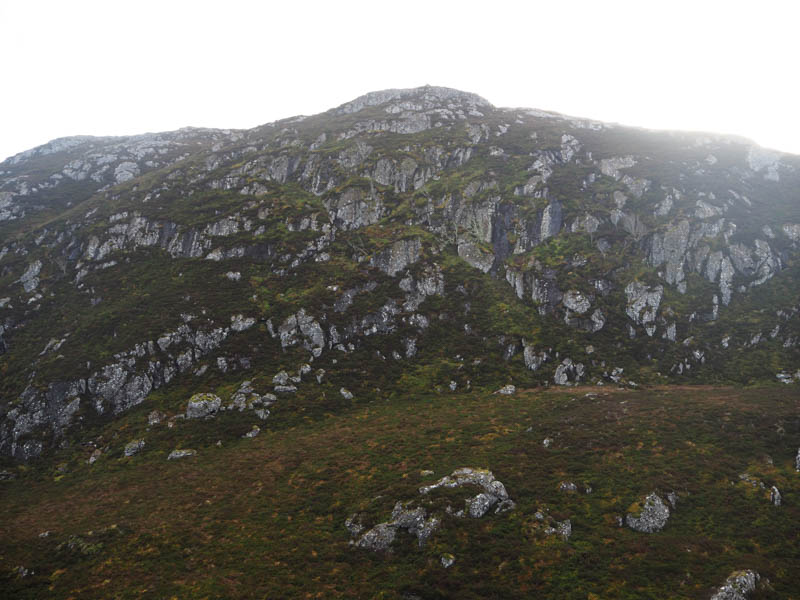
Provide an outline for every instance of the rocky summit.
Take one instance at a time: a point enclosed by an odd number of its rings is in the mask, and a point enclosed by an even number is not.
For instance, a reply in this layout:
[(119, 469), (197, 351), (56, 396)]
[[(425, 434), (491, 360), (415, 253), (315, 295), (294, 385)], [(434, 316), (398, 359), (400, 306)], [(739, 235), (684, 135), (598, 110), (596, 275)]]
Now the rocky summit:
[[(56, 483), (77, 493), (95, 480), (116, 490), (96, 515), (114, 515), (120, 526), (76, 518), (51, 550), (45, 537), (4, 575), (18, 597), (34, 597), (43, 576), (65, 596), (135, 596), (134, 586), (104, 593), (100, 556), (161, 556), (179, 545), (170, 535), (170, 510), (207, 524), (219, 498), (262, 520), (218, 534), (237, 548), (266, 521), (325, 568), (304, 582), (274, 536), (263, 568), (279, 571), (280, 588), (258, 587), (260, 596), (341, 595), (342, 564), (365, 560), (365, 582), (381, 580), (392, 597), (487, 597), (488, 589), (454, 582), (494, 561), (499, 579), (478, 577), (500, 597), (627, 597), (709, 597), (729, 573), (752, 567), (780, 589), (794, 566), (753, 559), (754, 548), (781, 555), (764, 523), (779, 527), (793, 517), (800, 436), (794, 407), (800, 394), (800, 157), (767, 150), (737, 137), (703, 133), (650, 131), (533, 109), (495, 107), (477, 94), (429, 86), (373, 92), (321, 114), (289, 118), (247, 130), (198, 129), (125, 137), (69, 137), (26, 151), (0, 162), (0, 485), (11, 491), (35, 479), (42, 499)], [(192, 559), (197, 587), (161, 578), (141, 583), (141, 595), (191, 597), (248, 597), (242, 583), (253, 573), (227, 565), (224, 586), (196, 576), (226, 562), (211, 551)], [(661, 587), (633, 572), (611, 582), (607, 576), (665, 550), (676, 543), (700, 544), (669, 574), (679, 578)], [(148, 531), (129, 503), (128, 485), (153, 486), (172, 472), (187, 478), (180, 490), (146, 490), (136, 502), (164, 501), (160, 534)], [(260, 499), (269, 490), (294, 508), (257, 508), (240, 494), (244, 481)], [(735, 519), (702, 513), (711, 506), (755, 515), (745, 534), (727, 528)], [(512, 551), (521, 545), (542, 553), (512, 586), (505, 578), (524, 563)], [(37, 520), (20, 512), (12, 548), (29, 548), (26, 527)], [(80, 560), (100, 578), (89, 589), (66, 566)], [(716, 549), (737, 547), (741, 565), (702, 545), (696, 536), (711, 535)], [(418, 584), (406, 585), (380, 570), (393, 562)], [(198, 523), (196, 548), (218, 538)], [(255, 456), (269, 473), (249, 480)], [(156, 558), (129, 559), (134, 571)], [(406, 423), (402, 438), (392, 438), (395, 423)], [(504, 544), (486, 546), (494, 529)], [(735, 436), (757, 436), (747, 449)], [(329, 546), (304, 547), (316, 538)], [(20, 500), (17, 511), (36, 510)]]

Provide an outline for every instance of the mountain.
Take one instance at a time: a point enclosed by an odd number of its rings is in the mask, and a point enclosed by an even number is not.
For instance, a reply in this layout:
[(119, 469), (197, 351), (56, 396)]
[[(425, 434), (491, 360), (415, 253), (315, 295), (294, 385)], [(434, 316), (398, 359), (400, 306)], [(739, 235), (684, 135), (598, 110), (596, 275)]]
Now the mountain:
[[(427, 86), (370, 93), (320, 115), (285, 119), (248, 130), (189, 129), (141, 136), (62, 138), (0, 162), (0, 449), (8, 477), (45, 477), (40, 493), (53, 494), (52, 477), (90, 478), (99, 472), (112, 491), (127, 484), (117, 468), (95, 466), (111, 456), (127, 466), (142, 449), (166, 451), (269, 432), (300, 471), (307, 468), (291, 444), (291, 431), (302, 432), (324, 469), (326, 446), (337, 456), (323, 423), (355, 416), (373, 424), (356, 434), (337, 420), (332, 429), (372, 449), (389, 418), (429, 434), (493, 416), (503, 426), (485, 435), (501, 436), (523, 422), (565, 428), (560, 402), (587, 394), (593, 405), (568, 417), (591, 431), (593, 421), (619, 433), (625, 399), (657, 395), (661, 407), (631, 409), (642, 432), (687, 413), (697, 420), (680, 426), (701, 436), (724, 435), (703, 425), (727, 405), (750, 415), (761, 399), (769, 409), (756, 419), (759, 445), (779, 427), (786, 474), (793, 468), (788, 449), (799, 444), (797, 418), (789, 411), (800, 380), (800, 157), (762, 149), (739, 137), (631, 128), (532, 109), (497, 108), (473, 93)], [(440, 487), (478, 486), (486, 506), (525, 507), (500, 471), (453, 471), (465, 465), (451, 455), (435, 476), (452, 475)], [(356, 545), (381, 544), (399, 528), (426, 541), (434, 519), (401, 502), (386, 525)], [(533, 506), (525, 531), (552, 529), (566, 534), (565, 515), (546, 516)], [(711, 442), (717, 457), (744, 451), (733, 436)], [(633, 509), (660, 514), (668, 484), (652, 480), (662, 494)], [(702, 390), (725, 390), (726, 402), (705, 404)], [(225, 590), (182, 590), (187, 596), (225, 597)], [(724, 436), (748, 430), (735, 416)], [(680, 393), (689, 383), (694, 406), (683, 406)], [(686, 589), (686, 597), (697, 597), (714, 582)], [(412, 414), (424, 407), (432, 420), (427, 426)], [(679, 467), (689, 479), (693, 456)], [(425, 585), (402, 593), (425, 597)], [(59, 568), (53, 548), (41, 552)], [(524, 398), (541, 398), (541, 413)], [(373, 468), (385, 463), (369, 450)], [(692, 487), (676, 475), (670, 485)], [(475, 443), (453, 432), (463, 447)], [(364, 512), (377, 523), (379, 508)]]

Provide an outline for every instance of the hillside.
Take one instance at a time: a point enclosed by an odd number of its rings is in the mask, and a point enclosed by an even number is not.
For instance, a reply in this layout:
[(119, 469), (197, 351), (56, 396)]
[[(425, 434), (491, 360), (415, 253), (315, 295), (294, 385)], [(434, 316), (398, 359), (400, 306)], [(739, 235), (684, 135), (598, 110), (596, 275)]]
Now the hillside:
[[(794, 454), (800, 442), (796, 413), (800, 367), (800, 157), (766, 150), (738, 137), (642, 130), (531, 109), (497, 108), (475, 94), (428, 86), (370, 93), (320, 115), (290, 118), (248, 130), (191, 129), (121, 138), (83, 136), (56, 140), (0, 162), (0, 450), (4, 531), (12, 531), (0, 554), (17, 597), (34, 597), (49, 584), (57, 596), (104, 597), (101, 559), (121, 574), (108, 595), (134, 598), (133, 582), (153, 562), (185, 565), (187, 579), (223, 561), (226, 584), (212, 578), (196, 587), (154, 568), (150, 585), (161, 596), (246, 597), (259, 559), (295, 574), (311, 553), (321, 564), (303, 577), (275, 574), (283, 589), (346, 597), (345, 563), (368, 561), (353, 589), (362, 597), (379, 581), (388, 597), (492, 597), (483, 585), (498, 585), (497, 598), (537, 591), (549, 597), (657, 597), (657, 590), (698, 599), (737, 568), (756, 569), (788, 598), (798, 564), (790, 536), (775, 545), (780, 531), (793, 530)], [(491, 507), (511, 499), (516, 507), (469, 530), (498, 558), (491, 568), (515, 570), (474, 583), (432, 584), (441, 574), (440, 554), (461, 557), (450, 572), (485, 577), (482, 560), (463, 549), (466, 537), (441, 514), (450, 490), (421, 513), (403, 509), (379, 533), (419, 534), (435, 517), (445, 524), (421, 553), (395, 542), (392, 558), (351, 548), (343, 519), (362, 510), (370, 527), (391, 515), (394, 504), (460, 467), (490, 468), (509, 496), (484, 490)], [(612, 521), (654, 490), (696, 508), (665, 546), (649, 545)], [(182, 542), (176, 523), (221, 519), (210, 507), (222, 497), (233, 503), (251, 534), (258, 518), (266, 544), (249, 557), (253, 541), (233, 524), (189, 527)], [(34, 530), (57, 529), (60, 542), (115, 524), (102, 553), (66, 554)], [(576, 529), (571, 542), (533, 541), (529, 562), (502, 553), (567, 518)], [(542, 437), (577, 428), (581, 433), (557, 460), (541, 457)], [(714, 562), (656, 558), (691, 538), (696, 556), (725, 555)], [(297, 514), (244, 497), (267, 486)], [(591, 484), (597, 495), (565, 495), (554, 478)], [(765, 490), (766, 500), (739, 493), (746, 469)], [(743, 509), (758, 523), (739, 532), (724, 524)], [(47, 519), (63, 496), (71, 525)], [(36, 579), (21, 577), (15, 567), (39, 563)], [(182, 461), (165, 461), (176, 448), (198, 452)], [(780, 510), (769, 502), (773, 483), (785, 498)], [(553, 506), (553, 517), (535, 518), (539, 501)], [(643, 582), (651, 567), (672, 583)], [(628, 393), (634, 406), (628, 429), (623, 424)], [(182, 481), (177, 490), (155, 484), (163, 477)], [(281, 588), (264, 585), (258, 594), (275, 598)], [(148, 498), (147, 507), (124, 508), (137, 497)], [(183, 554), (189, 546), (204, 548), (194, 560)], [(80, 497), (108, 496), (82, 508)], [(644, 463), (638, 461), (642, 443), (652, 449)], [(222, 561), (211, 539), (232, 556)], [(160, 529), (145, 525), (151, 510)]]

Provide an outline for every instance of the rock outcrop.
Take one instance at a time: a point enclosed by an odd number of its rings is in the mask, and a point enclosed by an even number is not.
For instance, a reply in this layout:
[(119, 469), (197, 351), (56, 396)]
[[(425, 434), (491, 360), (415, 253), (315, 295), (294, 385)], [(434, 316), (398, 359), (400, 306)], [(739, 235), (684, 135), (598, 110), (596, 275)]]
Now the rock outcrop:
[(645, 533), (654, 533), (662, 530), (666, 524), (670, 514), (669, 509), (660, 497), (654, 492), (646, 497), (639, 513), (626, 515), (625, 520), (627, 526), (635, 531)]
[[(359, 514), (350, 515), (344, 524), (354, 539), (352, 543), (357, 547), (377, 551), (385, 551), (390, 549), (398, 530), (403, 529), (417, 538), (419, 548), (423, 547), (430, 537), (442, 523), (443, 515), (430, 514), (428, 509), (418, 505), (413, 501), (403, 502), (399, 501), (395, 504), (390, 520), (380, 523), (365, 531)], [(445, 514), (458, 518), (469, 517), (478, 519), (487, 514), (491, 508), (495, 507), (495, 513), (502, 513), (513, 509), (515, 504), (508, 496), (503, 484), (488, 470), (464, 467), (430, 485), (419, 488), (419, 494), (424, 497), (439, 488), (478, 487), (482, 492), (465, 500), (465, 508), (454, 512), (448, 503)]]
[(746, 600), (756, 590), (756, 586), (761, 577), (757, 572), (750, 570), (735, 571), (727, 578), (725, 582), (715, 593), (710, 600)]

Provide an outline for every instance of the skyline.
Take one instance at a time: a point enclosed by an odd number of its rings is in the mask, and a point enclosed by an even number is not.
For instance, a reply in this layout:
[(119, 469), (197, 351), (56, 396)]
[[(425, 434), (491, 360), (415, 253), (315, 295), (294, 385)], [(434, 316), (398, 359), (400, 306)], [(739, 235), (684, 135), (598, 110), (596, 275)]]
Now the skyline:
[(47, 0), (0, 5), (0, 51), (10, 59), (5, 68), (9, 84), (0, 113), (0, 160), (60, 137), (79, 135), (114, 136), (175, 130), (185, 126), (244, 129), (296, 115), (318, 114), (370, 91), (432, 84), (477, 93), (498, 107), (532, 108), (645, 129), (691, 131), (744, 137), (764, 147), (800, 154), (800, 120), (795, 117), (797, 95), (790, 77), (794, 50), (791, 28), (800, 10), (790, 3), (770, 0), (761, 3), (708, 1), (699, 6), (681, 0), (664, 9), (621, 0), (610, 3), (573, 2), (563, 7), (535, 1), (522, 8), (501, 0), (488, 13), (476, 3), (407, 3), (401, 12), (355, 0), (335, 6), (308, 1), (288, 6), (231, 1), (223, 11), (206, 2), (139, 3), (136, 12), (93, 0), (65, 4)]

